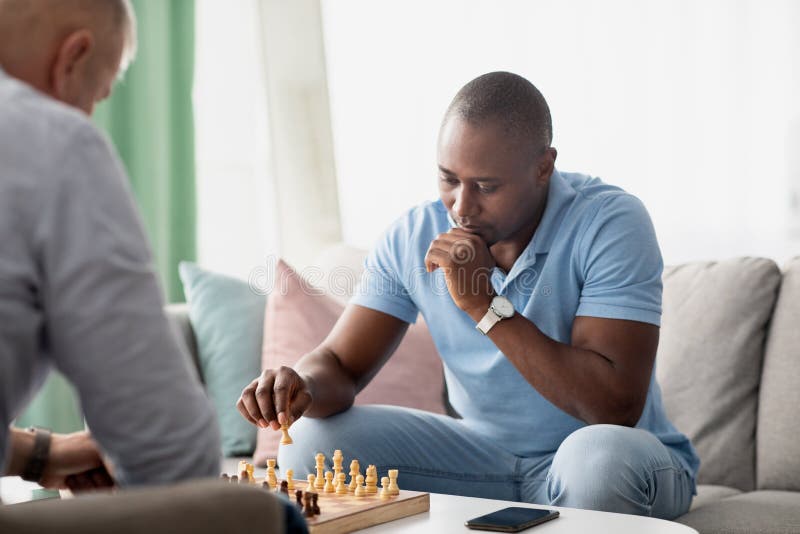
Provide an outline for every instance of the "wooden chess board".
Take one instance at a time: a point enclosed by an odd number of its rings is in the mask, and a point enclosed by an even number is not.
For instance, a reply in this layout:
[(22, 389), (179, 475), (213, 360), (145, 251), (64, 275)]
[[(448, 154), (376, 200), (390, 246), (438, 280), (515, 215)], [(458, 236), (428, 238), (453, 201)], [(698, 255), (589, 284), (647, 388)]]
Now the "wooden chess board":
[[(379, 496), (380, 488), (377, 494), (360, 497), (356, 497), (352, 494), (342, 495), (315, 490), (319, 493), (318, 504), (321, 514), (311, 518), (306, 518), (311, 534), (333, 534), (348, 533), (416, 514), (427, 512), (430, 508), (430, 493), (400, 490), (400, 494), (384, 501)], [(305, 490), (308, 482), (302, 481), (295, 481), (295, 489)], [(290, 498), (294, 503), (294, 494), (290, 491)]]

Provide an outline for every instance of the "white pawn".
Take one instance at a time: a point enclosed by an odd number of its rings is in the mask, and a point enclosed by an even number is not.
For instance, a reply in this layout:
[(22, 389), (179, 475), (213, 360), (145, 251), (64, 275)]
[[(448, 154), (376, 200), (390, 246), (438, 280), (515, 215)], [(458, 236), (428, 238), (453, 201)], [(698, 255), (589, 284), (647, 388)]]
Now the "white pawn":
[(389, 491), (389, 477), (381, 477), (381, 489), (380, 496), (381, 500), (386, 500), (391, 498), (391, 495)]
[(294, 480), (293, 481), (294, 470), (290, 469), (286, 471), (287, 489), (291, 491), (295, 489)]
[(364, 485), (364, 475), (357, 475), (357, 484), (355, 488), (355, 492), (354, 493), (355, 497), (362, 497), (366, 496), (366, 489)]
[(306, 489), (307, 492), (313, 492), (315, 488), (315, 480), (316, 478), (314, 474), (309, 474), (307, 477), (307, 481), (308, 483)]
[(267, 480), (269, 487), (273, 489), (277, 487), (277, 477), (275, 469), (276, 465), (276, 459), (271, 458), (267, 460)]
[(328, 493), (332, 493), (336, 490), (333, 483), (334, 473), (328, 470), (325, 474), (325, 479), (324, 492)]
[(336, 492), (337, 495), (346, 495), (348, 492), (348, 488), (345, 482), (346, 475), (343, 472), (337, 473)]

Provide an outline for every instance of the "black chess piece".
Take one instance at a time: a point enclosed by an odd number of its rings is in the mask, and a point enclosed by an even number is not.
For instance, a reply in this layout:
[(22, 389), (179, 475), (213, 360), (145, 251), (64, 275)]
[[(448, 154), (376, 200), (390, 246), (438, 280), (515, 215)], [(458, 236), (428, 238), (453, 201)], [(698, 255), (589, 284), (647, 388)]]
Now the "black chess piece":
[(321, 512), (320, 508), (318, 504), (318, 493), (312, 493), (312, 495), (313, 513), (318, 516)]

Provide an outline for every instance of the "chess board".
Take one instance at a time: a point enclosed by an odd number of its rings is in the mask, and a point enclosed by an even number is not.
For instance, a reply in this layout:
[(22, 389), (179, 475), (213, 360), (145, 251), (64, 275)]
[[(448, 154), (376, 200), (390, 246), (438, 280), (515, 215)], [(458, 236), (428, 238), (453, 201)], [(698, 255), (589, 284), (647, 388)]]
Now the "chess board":
[[(382, 500), (378, 494), (356, 497), (352, 494), (340, 495), (319, 491), (318, 503), (321, 514), (307, 519), (311, 534), (333, 534), (348, 533), (416, 514), (427, 512), (430, 508), (430, 497), (429, 493), (401, 490), (399, 496), (394, 496), (387, 500)], [(295, 481), (295, 489), (305, 490), (308, 482), (300, 481)], [(295, 501), (292, 494), (291, 499)]]

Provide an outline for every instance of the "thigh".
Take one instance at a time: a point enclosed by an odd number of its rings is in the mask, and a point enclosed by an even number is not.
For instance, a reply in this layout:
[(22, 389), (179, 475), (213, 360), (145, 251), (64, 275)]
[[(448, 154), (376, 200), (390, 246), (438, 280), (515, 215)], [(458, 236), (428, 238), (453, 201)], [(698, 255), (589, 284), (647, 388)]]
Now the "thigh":
[(280, 447), (279, 462), (282, 470), (293, 468), (296, 478), (315, 471), (315, 453), (321, 452), (327, 456), (326, 469), (332, 468), (330, 459), (335, 449), (340, 449), (345, 457), (344, 467), (348, 470), (350, 459), (358, 459), (363, 470), (369, 464), (375, 464), (381, 476), (387, 469), (400, 469), (400, 486), (404, 489), (473, 496), (516, 499), (518, 495), (519, 462), (517, 457), (495, 445), (485, 438), (465, 428), (457, 419), (422, 411), (399, 407), (370, 405), (353, 407), (345, 412), (325, 419), (301, 418), (289, 429), (295, 444)]

